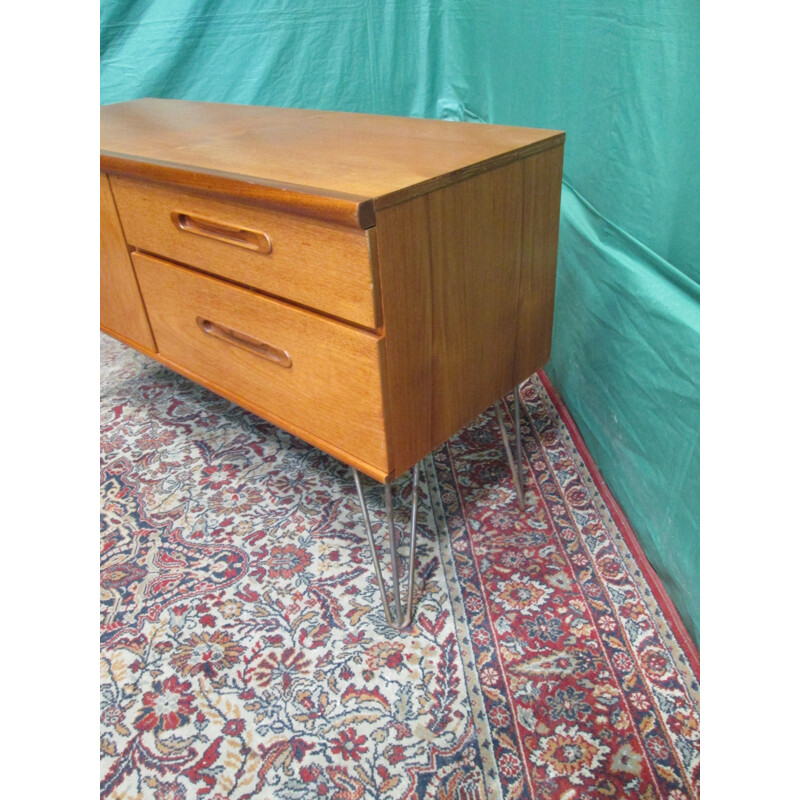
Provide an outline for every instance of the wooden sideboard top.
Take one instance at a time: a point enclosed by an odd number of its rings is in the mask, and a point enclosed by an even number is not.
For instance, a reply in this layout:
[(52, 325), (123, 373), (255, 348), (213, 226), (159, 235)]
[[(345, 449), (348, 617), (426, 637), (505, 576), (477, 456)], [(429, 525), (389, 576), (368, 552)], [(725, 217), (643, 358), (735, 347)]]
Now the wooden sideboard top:
[(362, 228), (373, 227), (376, 210), (383, 209), (486, 170), (561, 144), (565, 133), (552, 130), (350, 113), (144, 98), (101, 108), (101, 171), (132, 175), (230, 195)]

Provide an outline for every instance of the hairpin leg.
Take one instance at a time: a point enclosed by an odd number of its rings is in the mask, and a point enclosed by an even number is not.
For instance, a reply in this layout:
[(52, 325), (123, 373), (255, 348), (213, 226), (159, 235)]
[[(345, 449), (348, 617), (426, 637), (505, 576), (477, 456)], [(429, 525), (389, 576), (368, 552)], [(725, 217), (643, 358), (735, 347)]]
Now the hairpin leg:
[(388, 625), (398, 630), (409, 626), (411, 621), (415, 571), (419, 467), (419, 463), (414, 467), (412, 487), (412, 512), (410, 532), (410, 545), (406, 603), (404, 614), (401, 600), (399, 566), (392, 502), (392, 491), (390, 483), (384, 487), (392, 571), (392, 583), (394, 606), (394, 615), (391, 612), (371, 524), (361, 485), (358, 471), (352, 467), (353, 476), (367, 531), (369, 544), (382, 602)]
[(520, 426), (520, 402), (519, 387), (514, 388), (514, 425), (516, 460), (516, 465), (512, 455), (507, 433), (503, 422), (501, 409), (499, 400), (494, 406), (503, 444), (505, 449), (520, 509), (525, 509), (521, 431)]

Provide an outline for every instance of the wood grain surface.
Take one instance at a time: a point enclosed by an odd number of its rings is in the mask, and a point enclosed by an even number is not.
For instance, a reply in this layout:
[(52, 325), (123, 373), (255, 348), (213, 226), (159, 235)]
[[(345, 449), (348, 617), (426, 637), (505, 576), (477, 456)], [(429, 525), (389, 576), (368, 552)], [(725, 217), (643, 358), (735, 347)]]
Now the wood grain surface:
[(101, 327), (127, 339), (135, 341), (140, 347), (150, 351), (155, 350), (155, 346), (121, 226), (107, 176), (101, 172), (100, 179), (100, 317)]
[[(339, 112), (247, 106), (145, 98), (101, 108), (101, 170), (124, 171), (179, 182), (198, 172), (224, 192), (237, 182), (253, 197), (281, 204), (281, 191), (295, 208), (303, 206), (303, 194), (324, 213), (335, 213), (365, 228), (373, 225), (374, 211), (563, 142), (563, 133), (550, 130)], [(332, 201), (326, 210), (324, 197)]]
[(562, 148), (558, 147), (484, 173), (376, 213), (376, 225), (386, 340), (385, 382), (388, 407), (388, 437), (392, 470), (400, 475), (549, 360), (557, 246)]
[[(369, 328), (377, 328), (372, 271), (365, 232), (327, 222), (263, 208), (118, 176), (111, 176), (111, 183), (128, 243), (138, 248), (327, 313)], [(205, 236), (181, 228), (174, 221), (176, 213), (265, 233), (271, 241), (270, 252), (263, 252)]]
[[(247, 406), (268, 420), (288, 423), (310, 443), (330, 451), (330, 446), (372, 466), (372, 472), (385, 477), (389, 472), (384, 429), (379, 361), (382, 344), (381, 337), (145, 254), (131, 254), (145, 300), (160, 355), (196, 375), (199, 382), (226, 397), (245, 399)], [(205, 331), (198, 318), (288, 354), (292, 365), (287, 367)]]
[(101, 177), (104, 279), (102, 328), (183, 374), (385, 483), (407, 470), (547, 362), (551, 345), (564, 134), (557, 131), (343, 113), (145, 99), (102, 108), (101, 161), (111, 178)]

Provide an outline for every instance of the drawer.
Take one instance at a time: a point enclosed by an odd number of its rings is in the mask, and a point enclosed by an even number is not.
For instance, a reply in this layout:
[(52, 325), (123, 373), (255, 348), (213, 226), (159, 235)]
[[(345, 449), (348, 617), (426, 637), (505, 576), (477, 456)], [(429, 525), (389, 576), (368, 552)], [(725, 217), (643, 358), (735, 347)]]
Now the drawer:
[(136, 252), (131, 254), (160, 356), (201, 383), (340, 458), (347, 454), (387, 473), (386, 441), (381, 400), (380, 363), (383, 340), (374, 334), (153, 257)]
[(373, 277), (366, 232), (303, 216), (272, 211), (259, 206), (209, 197), (158, 184), (112, 175), (111, 184), (127, 242), (132, 246), (200, 269), (372, 329), (379, 327), (380, 321), (376, 312), (380, 305), (373, 288)]

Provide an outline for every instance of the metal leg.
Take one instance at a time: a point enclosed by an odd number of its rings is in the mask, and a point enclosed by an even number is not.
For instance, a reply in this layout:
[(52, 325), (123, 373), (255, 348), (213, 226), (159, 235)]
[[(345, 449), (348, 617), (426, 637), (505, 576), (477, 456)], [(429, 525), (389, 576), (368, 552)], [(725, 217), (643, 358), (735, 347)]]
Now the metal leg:
[(501, 406), (499, 400), (494, 406), (503, 444), (505, 449), (520, 509), (525, 510), (525, 502), (523, 472), (522, 445), (520, 422), (520, 402), (519, 387), (514, 388), (514, 426), (516, 458), (516, 465), (514, 460), (502, 416)]
[(411, 622), (415, 571), (419, 469), (419, 464), (414, 466), (412, 488), (412, 513), (410, 535), (410, 546), (407, 588), (407, 596), (404, 616), (400, 590), (399, 562), (393, 514), (391, 485), (387, 483), (384, 489), (392, 570), (392, 584), (394, 604), (394, 614), (391, 613), (371, 523), (361, 485), (358, 471), (352, 467), (353, 476), (367, 531), (369, 544), (382, 602), (387, 622), (390, 626), (398, 630), (409, 626)]

